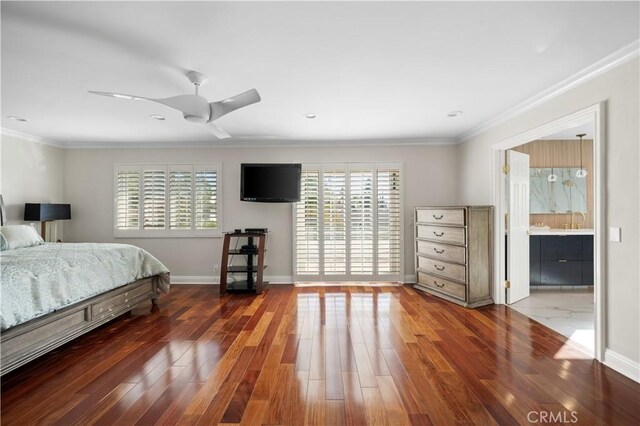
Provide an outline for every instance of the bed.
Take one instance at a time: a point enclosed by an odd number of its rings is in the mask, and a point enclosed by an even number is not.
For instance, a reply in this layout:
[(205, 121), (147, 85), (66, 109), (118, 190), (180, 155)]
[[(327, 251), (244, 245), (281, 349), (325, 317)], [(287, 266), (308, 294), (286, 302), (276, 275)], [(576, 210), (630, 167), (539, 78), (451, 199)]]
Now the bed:
[[(0, 281), (2, 296), (0, 303), (0, 336), (1, 358), (0, 375), (3, 375), (65, 343), (129, 311), (138, 304), (150, 301), (155, 304), (160, 292), (169, 292), (169, 271), (163, 264), (143, 249), (124, 244), (69, 243), (43, 243), (33, 246), (0, 251)], [(0, 224), (5, 225), (6, 217), (0, 195)]]

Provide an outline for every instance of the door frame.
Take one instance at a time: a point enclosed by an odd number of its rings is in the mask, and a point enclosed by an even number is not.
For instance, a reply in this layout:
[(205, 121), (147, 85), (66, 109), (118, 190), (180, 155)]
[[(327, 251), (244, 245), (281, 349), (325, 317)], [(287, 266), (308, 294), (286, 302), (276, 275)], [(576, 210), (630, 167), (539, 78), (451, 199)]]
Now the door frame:
[(506, 261), (506, 250), (504, 238), (505, 226), (504, 218), (507, 208), (505, 197), (506, 183), (502, 169), (504, 162), (504, 151), (541, 138), (565, 129), (589, 123), (594, 123), (593, 151), (594, 219), (594, 298), (595, 320), (594, 333), (595, 337), (594, 358), (599, 361), (603, 361), (606, 332), (605, 325), (605, 239), (605, 202), (604, 197), (606, 185), (605, 166), (605, 102), (601, 102), (537, 127), (505, 139), (491, 146), (491, 204), (495, 206), (494, 241), (496, 241), (496, 249), (494, 253), (494, 280), (493, 295), (495, 304), (506, 304), (504, 281), (504, 273)]

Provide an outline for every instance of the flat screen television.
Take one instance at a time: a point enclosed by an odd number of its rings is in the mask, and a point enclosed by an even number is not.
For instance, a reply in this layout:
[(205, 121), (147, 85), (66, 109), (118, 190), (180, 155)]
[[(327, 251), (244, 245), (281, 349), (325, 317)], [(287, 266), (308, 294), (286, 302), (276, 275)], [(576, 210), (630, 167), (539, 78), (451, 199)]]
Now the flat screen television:
[(248, 164), (241, 164), (241, 201), (262, 202), (281, 203), (296, 202), (300, 201), (301, 164), (276, 164), (256, 163)]

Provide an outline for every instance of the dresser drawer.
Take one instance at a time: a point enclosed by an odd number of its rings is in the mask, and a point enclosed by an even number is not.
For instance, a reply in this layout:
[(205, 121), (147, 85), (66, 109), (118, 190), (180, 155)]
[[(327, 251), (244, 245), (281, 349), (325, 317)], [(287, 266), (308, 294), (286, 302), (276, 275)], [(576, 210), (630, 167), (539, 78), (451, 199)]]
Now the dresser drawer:
[(427, 225), (423, 225), (417, 224), (417, 237), (448, 243), (461, 244), (465, 244), (466, 241), (465, 228), (449, 227), (443, 227)]
[(425, 257), (418, 255), (417, 259), (418, 263), (418, 268), (426, 272), (435, 274), (466, 283), (466, 267), (463, 265), (455, 264)]
[(422, 223), (456, 225), (465, 226), (464, 216), (464, 209), (460, 208), (461, 209), (416, 209), (416, 222)]
[(432, 276), (422, 272), (418, 272), (417, 280), (419, 284), (462, 300), (466, 300), (466, 286), (462, 284), (456, 283), (437, 277)]
[(426, 241), (418, 240), (416, 249), (417, 249), (418, 254), (422, 254), (434, 258), (464, 264), (466, 260), (466, 248), (461, 246), (456, 246)]

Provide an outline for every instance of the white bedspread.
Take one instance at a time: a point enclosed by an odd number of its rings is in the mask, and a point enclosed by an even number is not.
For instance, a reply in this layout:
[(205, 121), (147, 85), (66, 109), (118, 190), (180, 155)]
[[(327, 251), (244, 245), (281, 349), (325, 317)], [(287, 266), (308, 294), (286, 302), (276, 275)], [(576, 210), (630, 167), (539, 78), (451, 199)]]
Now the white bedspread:
[(159, 288), (167, 293), (169, 288), (169, 270), (159, 261), (143, 249), (130, 245), (118, 244), (75, 243), (46, 243), (42, 245), (0, 252), (0, 326), (2, 330), (12, 327), (74, 303), (97, 295), (145, 277), (156, 276)]

